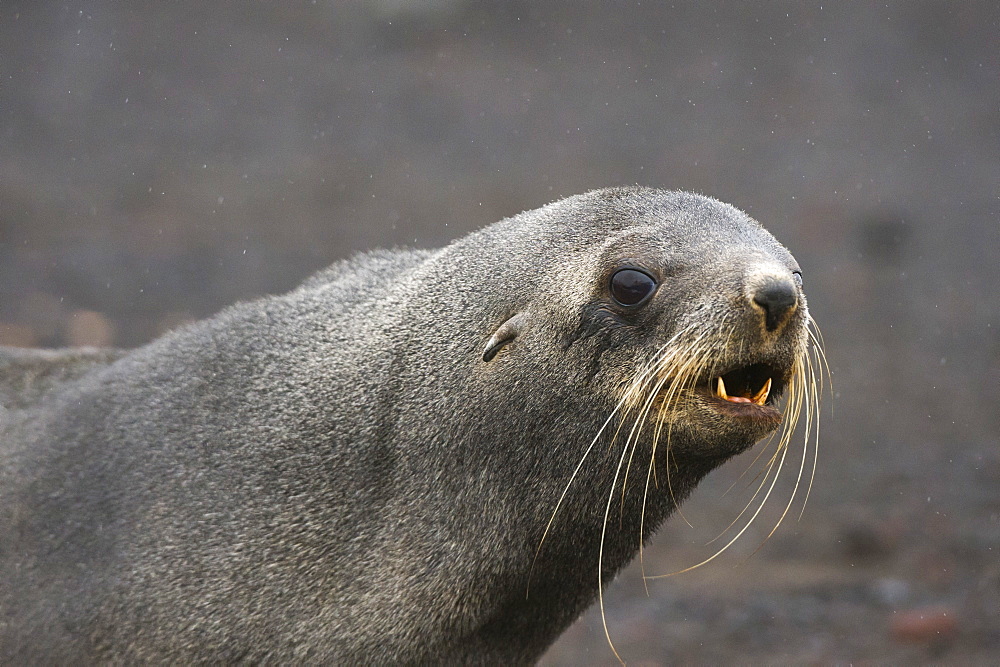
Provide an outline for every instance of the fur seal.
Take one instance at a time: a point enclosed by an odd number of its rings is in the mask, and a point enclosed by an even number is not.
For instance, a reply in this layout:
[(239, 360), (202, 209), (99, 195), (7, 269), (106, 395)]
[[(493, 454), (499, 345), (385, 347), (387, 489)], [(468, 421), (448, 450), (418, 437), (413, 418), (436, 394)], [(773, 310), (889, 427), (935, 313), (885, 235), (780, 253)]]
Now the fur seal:
[(584, 609), (708, 472), (777, 430), (783, 419), (777, 399), (785, 394), (784, 434), (772, 460), (783, 459), (792, 424), (815, 391), (807, 306), (794, 257), (756, 222), (732, 206), (690, 193), (630, 188), (593, 191), (506, 219), (436, 250), (377, 251), (336, 264), (285, 295), (237, 305), (135, 350), (0, 351), (0, 654), (8, 662), (154, 662), (519, 663), (535, 660)]

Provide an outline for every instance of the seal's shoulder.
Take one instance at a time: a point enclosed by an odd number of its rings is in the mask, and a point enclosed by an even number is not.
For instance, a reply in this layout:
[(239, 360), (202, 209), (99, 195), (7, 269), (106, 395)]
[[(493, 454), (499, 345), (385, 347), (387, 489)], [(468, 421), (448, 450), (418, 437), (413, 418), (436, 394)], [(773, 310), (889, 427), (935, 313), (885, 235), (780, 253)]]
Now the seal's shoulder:
[(346, 281), (357, 281), (360, 276), (383, 277), (395, 275), (411, 268), (427, 259), (434, 251), (427, 250), (395, 248), (397, 249), (383, 249), (360, 253), (350, 258), (339, 261), (308, 278), (299, 288), (310, 289), (332, 285)]
[(81, 377), (95, 368), (106, 366), (126, 354), (125, 350), (109, 348), (80, 348), (53, 350), (19, 348), (0, 346), (0, 405), (10, 409), (25, 407), (36, 401), (53, 389)]

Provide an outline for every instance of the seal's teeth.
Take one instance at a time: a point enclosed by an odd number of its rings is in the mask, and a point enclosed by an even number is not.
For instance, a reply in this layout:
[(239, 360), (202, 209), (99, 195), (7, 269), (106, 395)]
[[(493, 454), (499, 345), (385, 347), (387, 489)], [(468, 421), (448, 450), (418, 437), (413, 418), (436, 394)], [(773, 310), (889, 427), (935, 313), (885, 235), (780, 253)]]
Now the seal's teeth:
[(724, 382), (721, 376), (717, 378), (717, 384), (716, 393), (718, 397), (728, 400), (728, 394), (727, 394)]
[(753, 402), (759, 405), (763, 406), (768, 398), (772, 382), (769, 377), (766, 382), (760, 391), (752, 398)]

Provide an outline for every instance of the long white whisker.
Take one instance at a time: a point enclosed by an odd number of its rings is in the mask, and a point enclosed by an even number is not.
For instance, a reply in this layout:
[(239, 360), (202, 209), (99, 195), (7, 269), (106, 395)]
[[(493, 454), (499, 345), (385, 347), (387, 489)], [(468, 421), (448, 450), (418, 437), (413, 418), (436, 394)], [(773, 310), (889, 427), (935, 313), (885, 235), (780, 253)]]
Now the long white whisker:
[[(623, 407), (627, 408), (634, 399), (633, 390), (638, 383), (645, 382), (645, 378), (651, 375), (656, 370), (652, 365), (648, 364), (637, 372), (636, 376), (598, 431), (594, 438), (588, 446), (566, 484), (554, 508), (535, 553), (528, 573), (526, 589), (526, 599), (529, 595), (531, 577), (539, 555), (559, 511), (568, 494), (569, 490), (593, 449), (615, 416), (621, 413)], [(657, 354), (669, 349), (675, 342), (678, 337), (686, 333), (686, 330), (681, 330), (662, 345)]]
[(743, 535), (743, 534), (752, 524), (766, 503), (768, 498), (773, 490), (781, 469), (785, 457), (784, 452), (778, 463), (779, 467), (766, 494), (754, 514), (743, 528), (728, 542), (713, 555), (697, 564), (678, 571), (662, 575), (656, 575), (648, 577), (648, 579), (657, 579), (669, 577), (684, 573), (698, 568), (712, 561), (724, 552)]

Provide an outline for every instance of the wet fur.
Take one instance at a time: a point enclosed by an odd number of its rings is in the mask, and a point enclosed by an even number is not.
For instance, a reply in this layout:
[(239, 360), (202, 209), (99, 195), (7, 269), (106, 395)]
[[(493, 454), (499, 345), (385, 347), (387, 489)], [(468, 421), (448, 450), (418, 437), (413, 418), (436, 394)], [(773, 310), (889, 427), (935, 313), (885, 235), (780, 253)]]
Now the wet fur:
[[(788, 336), (771, 341), (744, 322), (740, 272), (753, 260), (795, 264), (784, 248), (744, 213), (714, 200), (690, 194), (634, 188), (594, 191), (501, 221), (439, 250), (376, 252), (333, 266), (289, 294), (241, 304), (129, 353), (0, 351), (0, 610), (0, 655), (7, 661), (203, 661), (520, 663), (535, 660), (637, 553), (642, 543), (708, 472), (771, 431), (733, 426), (687, 408), (653, 405), (668, 373), (657, 360), (663, 345), (681, 331), (701, 332), (699, 368), (719, 362), (725, 335), (742, 346), (725, 353), (745, 357), (765, 347), (790, 364), (804, 357), (806, 312), (804, 301)], [(654, 266), (663, 278), (652, 307), (623, 313), (607, 301), (607, 276), (622, 259)], [(502, 324), (519, 313), (517, 334), (487, 363), (482, 349)]]

